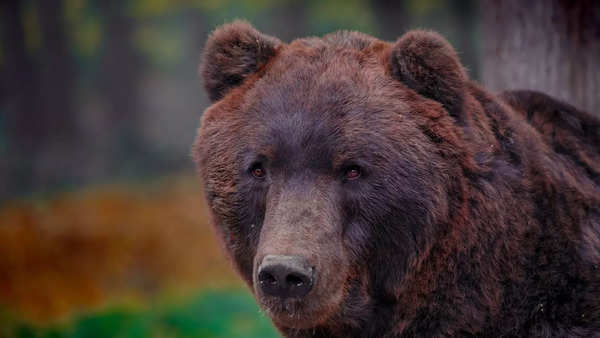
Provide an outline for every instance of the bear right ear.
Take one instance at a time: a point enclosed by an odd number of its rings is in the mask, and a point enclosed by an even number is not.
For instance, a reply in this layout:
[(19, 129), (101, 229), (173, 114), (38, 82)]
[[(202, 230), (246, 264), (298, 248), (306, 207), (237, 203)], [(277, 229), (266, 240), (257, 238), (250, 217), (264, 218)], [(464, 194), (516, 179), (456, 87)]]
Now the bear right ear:
[(245, 21), (235, 21), (216, 29), (207, 40), (203, 53), (199, 71), (210, 99), (213, 102), (222, 98), (228, 90), (240, 85), (246, 77), (254, 73), (265, 63), (275, 55), (281, 41), (276, 38), (265, 35), (259, 32)]
[(454, 49), (442, 36), (434, 32), (417, 30), (408, 32), (401, 37), (393, 46), (390, 55), (390, 70), (393, 76), (421, 95), (440, 102), (449, 113), (449, 114), (460, 120), (465, 84), (469, 79)]

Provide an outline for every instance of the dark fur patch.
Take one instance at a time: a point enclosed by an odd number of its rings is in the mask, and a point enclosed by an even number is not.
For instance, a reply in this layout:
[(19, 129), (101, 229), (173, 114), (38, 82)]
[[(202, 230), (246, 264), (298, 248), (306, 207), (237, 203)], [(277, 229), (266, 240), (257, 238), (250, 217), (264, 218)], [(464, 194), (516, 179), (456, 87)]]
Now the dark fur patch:
[(600, 147), (600, 121), (593, 116), (581, 111), (570, 105), (538, 92), (521, 90), (522, 91), (509, 91), (502, 93), (501, 97), (514, 107), (516, 111), (526, 116), (528, 122), (541, 133), (545, 142), (553, 148), (556, 152), (569, 158), (576, 163), (580, 168), (584, 169), (587, 176), (598, 184), (600, 183), (600, 155), (598, 151)]

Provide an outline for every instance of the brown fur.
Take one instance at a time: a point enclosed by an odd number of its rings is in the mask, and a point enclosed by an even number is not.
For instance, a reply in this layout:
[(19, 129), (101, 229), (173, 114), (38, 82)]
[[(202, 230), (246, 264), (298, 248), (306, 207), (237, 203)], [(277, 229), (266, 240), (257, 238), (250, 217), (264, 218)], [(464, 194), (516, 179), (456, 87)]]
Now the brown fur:
[[(298, 39), (287, 45), (257, 32), (246, 23), (236, 22), (216, 30), (207, 43), (200, 70), (214, 103), (204, 114), (194, 151), (218, 232), (237, 269), (277, 327), (287, 336), (391, 337), (478, 336), (595, 337), (600, 335), (600, 247), (599, 122), (593, 116), (536, 92), (508, 92), (495, 97), (469, 80), (452, 47), (436, 32), (411, 31), (392, 44), (359, 33), (339, 32), (320, 38)], [(256, 282), (256, 268), (267, 254), (299, 255), (310, 261), (319, 275), (311, 292), (302, 299), (278, 299), (263, 294)], [(351, 180), (345, 179), (348, 168), (361, 168), (361, 177)], [(264, 178), (251, 177), (251, 168), (259, 164), (267, 174)]]

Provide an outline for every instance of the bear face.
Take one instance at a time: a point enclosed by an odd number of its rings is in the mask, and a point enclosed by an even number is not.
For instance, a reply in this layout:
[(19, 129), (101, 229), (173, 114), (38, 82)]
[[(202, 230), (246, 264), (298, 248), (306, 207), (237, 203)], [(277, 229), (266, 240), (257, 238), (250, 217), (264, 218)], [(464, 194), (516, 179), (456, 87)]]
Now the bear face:
[(593, 336), (600, 331), (600, 242), (599, 144), (600, 120), (536, 92), (509, 92), (497, 98), (470, 81), (451, 46), (435, 32), (411, 31), (390, 44), (356, 32), (339, 32), (320, 38), (299, 39), (287, 44), (258, 32), (247, 23), (235, 22), (217, 29), (207, 41), (200, 69), (212, 105), (204, 113), (193, 150), (218, 235), (232, 262), (274, 324), (287, 336), (368, 336)]
[[(406, 83), (425, 88), (428, 96), (442, 98), (460, 86), (464, 74), (459, 63), (454, 61), (454, 68), (448, 67), (446, 59), (455, 60), (454, 51), (434, 33), (414, 32), (398, 42), (399, 52), (391, 45), (357, 33), (338, 33), (319, 39), (299, 40), (284, 46), (274, 38), (265, 37), (245, 23), (237, 22), (217, 30), (207, 44), (201, 71), (214, 104), (205, 113), (195, 147), (195, 153), (219, 233), (240, 274), (253, 290), (261, 306), (279, 327), (306, 328), (322, 324), (365, 299), (351, 299), (351, 285), (365, 285), (368, 280), (381, 284), (381, 294), (393, 295), (407, 270), (426, 254), (429, 243), (448, 221), (450, 207), (458, 196), (456, 183), (449, 178), (461, 176), (460, 154), (440, 135), (432, 135), (432, 124), (452, 138), (454, 118), (443, 108), (453, 100), (435, 101), (416, 93)], [(414, 63), (431, 55), (418, 55), (428, 49), (436, 51), (435, 60), (447, 68), (436, 72), (453, 74), (449, 80), (429, 77), (427, 65)], [(304, 295), (294, 296), (299, 284), (309, 289)], [(422, 36), (429, 45), (414, 44), (415, 35)], [(289, 290), (281, 294), (269, 289), (269, 284)], [(367, 268), (370, 263), (387, 267), (377, 272)], [(260, 274), (266, 265), (276, 272)], [(266, 263), (277, 259), (295, 263)], [(286, 264), (297, 265), (298, 271), (291, 271)]]

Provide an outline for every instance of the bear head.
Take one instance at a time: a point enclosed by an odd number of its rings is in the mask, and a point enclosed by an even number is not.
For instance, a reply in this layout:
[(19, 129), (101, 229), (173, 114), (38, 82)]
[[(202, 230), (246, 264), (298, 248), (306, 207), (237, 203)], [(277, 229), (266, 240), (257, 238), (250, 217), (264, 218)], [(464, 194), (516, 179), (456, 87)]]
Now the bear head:
[(464, 88), (469, 80), (452, 47), (437, 33), (411, 30), (392, 44), (355, 32), (338, 32), (319, 38), (298, 39), (288, 44), (261, 33), (245, 22), (238, 21), (218, 28), (210, 37), (203, 52), (200, 73), (212, 103), (203, 115), (194, 148), (194, 153), (218, 235), (240, 275), (250, 287), (261, 307), (281, 330), (361, 324), (361, 310), (379, 301), (393, 301), (409, 286), (411, 275), (423, 272), (421, 265), (433, 244), (448, 228), (453, 219), (460, 216), (464, 170), (470, 159), (461, 146), (460, 127), (463, 116)]

